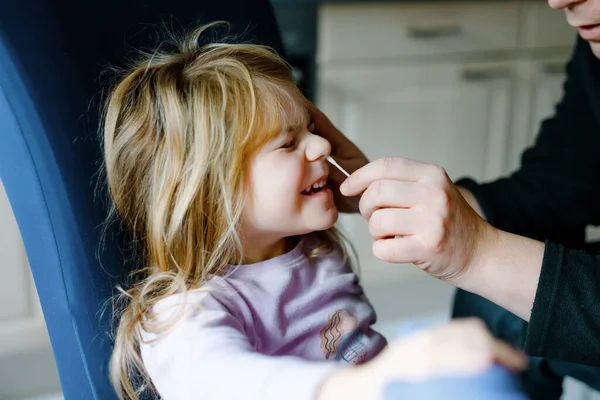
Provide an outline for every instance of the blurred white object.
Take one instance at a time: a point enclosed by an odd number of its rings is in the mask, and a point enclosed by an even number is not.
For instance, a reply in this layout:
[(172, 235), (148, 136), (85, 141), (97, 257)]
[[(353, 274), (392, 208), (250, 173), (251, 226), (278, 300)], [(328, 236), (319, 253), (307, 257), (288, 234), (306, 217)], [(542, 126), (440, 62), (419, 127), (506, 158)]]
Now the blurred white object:
[(345, 170), (330, 156), (329, 155), (326, 159), (333, 165), (338, 169), (344, 174), (347, 176), (345, 177), (349, 177), (350, 174)]

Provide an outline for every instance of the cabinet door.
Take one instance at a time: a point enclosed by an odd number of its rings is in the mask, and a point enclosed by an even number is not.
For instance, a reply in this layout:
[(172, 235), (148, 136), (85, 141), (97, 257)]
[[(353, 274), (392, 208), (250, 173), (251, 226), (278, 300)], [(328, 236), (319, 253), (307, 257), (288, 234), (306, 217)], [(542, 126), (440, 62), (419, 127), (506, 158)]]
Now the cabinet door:
[[(386, 156), (401, 156), (444, 166), (453, 179), (468, 175), (478, 179), (491, 179), (505, 172), (507, 133), (512, 70), (507, 63), (450, 63), (430, 65), (385, 65), (365, 67), (323, 68), (319, 71), (318, 82), (319, 105), (339, 128), (364, 151), (370, 160)], [(416, 270), (414, 266), (394, 266), (378, 261), (371, 253), (372, 242), (365, 222), (358, 216), (342, 216), (339, 223), (355, 246), (363, 271), (363, 282), (366, 284), (401, 276)]]
[(0, 286), (0, 398), (15, 398), (38, 394), (42, 391), (59, 390), (60, 388), (51, 350), (47, 331), (20, 234), (4, 189), (0, 181), (0, 265), (2, 272)]
[(532, 82), (532, 100), (533, 107), (530, 122), (530, 129), (529, 144), (533, 144), (539, 130), (541, 122), (554, 114), (556, 104), (561, 100), (563, 91), (563, 83), (565, 79), (565, 68), (567, 60), (563, 58), (557, 58), (559, 59), (539, 60), (532, 63), (534, 70)]
[(520, 12), (523, 5), (518, 2), (474, 2), (447, 1), (445, 2), (324, 2), (319, 6), (318, 19), (319, 44), (317, 58), (319, 63), (336, 64), (381, 61), (400, 57), (456, 55), (478, 52), (503, 51), (514, 49), (518, 46)]
[(510, 136), (507, 168), (509, 172), (516, 170), (520, 165), (520, 159), (523, 151), (534, 143), (543, 120), (552, 116), (556, 105), (562, 97), (562, 88), (565, 77), (565, 68), (568, 57), (566, 51), (564, 55), (550, 58), (524, 59), (519, 60), (516, 64), (514, 99), (512, 106), (512, 126)]
[(551, 49), (563, 49), (570, 52), (575, 42), (577, 35), (577, 31), (567, 23), (563, 10), (559, 10), (551, 9), (546, 2), (534, 1), (524, 1), (522, 5), (522, 10), (521, 14), (519, 47), (533, 50), (537, 52), (544, 51)]

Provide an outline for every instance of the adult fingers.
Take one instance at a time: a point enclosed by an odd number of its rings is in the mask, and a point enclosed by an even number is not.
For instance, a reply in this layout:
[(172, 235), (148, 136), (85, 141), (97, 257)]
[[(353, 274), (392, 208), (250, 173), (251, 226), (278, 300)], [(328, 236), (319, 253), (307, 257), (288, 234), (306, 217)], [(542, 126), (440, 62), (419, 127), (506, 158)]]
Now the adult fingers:
[(352, 173), (340, 187), (342, 194), (349, 196), (357, 195), (363, 192), (375, 181), (385, 179), (412, 182), (416, 182), (425, 178), (432, 178), (432, 180), (438, 180), (437, 175), (443, 176), (447, 175), (441, 167), (423, 163), (409, 159), (397, 157), (388, 157), (373, 161)]
[(422, 203), (427, 199), (431, 199), (437, 195), (434, 191), (435, 188), (429, 185), (424, 185), (418, 182), (412, 182), (400, 181), (389, 179), (383, 179), (374, 182), (365, 190), (360, 199), (359, 208), (362, 215), (368, 220), (375, 211), (381, 208), (409, 208)]
[(422, 231), (424, 226), (429, 226), (435, 222), (432, 217), (427, 214), (421, 212), (408, 209), (398, 208), (384, 208), (374, 211), (369, 220), (369, 230), (372, 237), (377, 240), (399, 236), (411, 236)]
[(528, 358), (523, 354), (513, 347), (507, 343), (503, 341), (499, 340), (495, 340), (494, 347), (494, 353), (497, 364), (498, 363), (513, 371), (523, 371), (527, 366), (528, 362)]
[(479, 360), (483, 362), (483, 366), (495, 363), (502, 365), (507, 368), (514, 371), (523, 371), (527, 366), (528, 361), (526, 356), (521, 353), (515, 348), (506, 342), (495, 338), (483, 321), (477, 318), (467, 318), (465, 319), (456, 319), (454, 326), (460, 330), (456, 332), (459, 332), (463, 338), (469, 337), (470, 344), (470, 349), (476, 356), (484, 357)]
[(385, 179), (373, 182), (364, 192), (361, 197), (359, 205), (360, 212), (366, 219), (370, 219), (374, 211), (384, 208), (409, 208), (416, 204), (425, 194), (426, 188), (414, 182), (410, 182)]
[(413, 263), (423, 259), (423, 246), (420, 242), (418, 236), (405, 236), (403, 237), (396, 237), (376, 240), (372, 246), (372, 251), (375, 257), (383, 261), (394, 263)]

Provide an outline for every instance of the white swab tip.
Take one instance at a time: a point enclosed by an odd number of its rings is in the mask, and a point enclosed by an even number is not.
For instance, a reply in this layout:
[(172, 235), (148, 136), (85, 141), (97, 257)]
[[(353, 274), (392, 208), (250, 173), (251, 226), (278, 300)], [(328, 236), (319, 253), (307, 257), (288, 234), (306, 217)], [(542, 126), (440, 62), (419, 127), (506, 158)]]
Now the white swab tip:
[(351, 176), (350, 175), (347, 171), (342, 168), (331, 156), (329, 156), (325, 159), (337, 168), (347, 177)]

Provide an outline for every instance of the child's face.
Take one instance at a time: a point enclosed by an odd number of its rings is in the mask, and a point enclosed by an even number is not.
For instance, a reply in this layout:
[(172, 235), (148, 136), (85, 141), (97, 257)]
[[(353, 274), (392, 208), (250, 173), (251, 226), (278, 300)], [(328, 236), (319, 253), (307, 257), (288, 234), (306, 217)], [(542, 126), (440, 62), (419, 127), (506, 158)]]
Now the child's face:
[(330, 142), (310, 132), (311, 127), (310, 122), (282, 133), (277, 137), (263, 146), (250, 160), (250, 192), (244, 212), (243, 225), (243, 237), (250, 242), (272, 243), (283, 238), (327, 229), (333, 226), (337, 219), (338, 213), (333, 200), (333, 193), (326, 184), (330, 167), (325, 159), (331, 151)]

